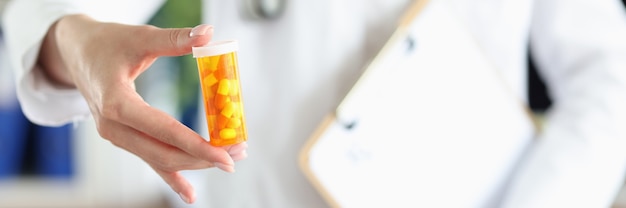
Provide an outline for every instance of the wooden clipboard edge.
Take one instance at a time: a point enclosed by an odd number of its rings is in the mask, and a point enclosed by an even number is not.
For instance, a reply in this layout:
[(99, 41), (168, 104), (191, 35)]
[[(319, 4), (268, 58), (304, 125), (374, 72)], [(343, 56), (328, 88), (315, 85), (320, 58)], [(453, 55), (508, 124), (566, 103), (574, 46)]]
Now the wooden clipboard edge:
[[(326, 115), (317, 128), (302, 148), (299, 155), (299, 165), (305, 176), (318, 192), (331, 207), (341, 207), (339, 203), (336, 200), (321, 183), (321, 182), (314, 174), (310, 166), (310, 152), (313, 147), (332, 123), (338, 120), (335, 113), (331, 113)], [(400, 19), (397, 29), (393, 33), (389, 40), (385, 44), (373, 61), (366, 69), (371, 67), (376, 61), (378, 56), (387, 52), (389, 47), (394, 43), (401, 39), (397, 38), (405, 36), (411, 24), (421, 12), (430, 0), (414, 0)], [(353, 87), (353, 88), (358, 85), (358, 81)], [(362, 78), (365, 75), (361, 75)]]
[(410, 25), (416, 18), (427, 4), (430, 0), (415, 0), (410, 6), (398, 23), (398, 27), (404, 30), (406, 30), (407, 27), (408, 29)]
[[(338, 122), (336, 113), (331, 113), (326, 115), (315, 131), (307, 141), (301, 150), (299, 156), (299, 165), (305, 176), (327, 203), (332, 207), (341, 207), (337, 201), (321, 183), (321, 182), (313, 173), (310, 164), (310, 151), (333, 122)], [(366, 69), (378, 64), (377, 60), (380, 55), (386, 53), (393, 42), (394, 42), (405, 36), (412, 22), (415, 21), (418, 16), (430, 0), (415, 0), (410, 6), (398, 23), (398, 28), (393, 33), (387, 42), (375, 57), (370, 64), (366, 65)], [(541, 131), (541, 126), (538, 119), (529, 107), (524, 102), (520, 100), (520, 104), (532, 125), (535, 133), (536, 134)], [(359, 79), (365, 76), (368, 71), (366, 70)], [(359, 85), (358, 79), (353, 88)], [(349, 91), (347, 97), (350, 94)]]
[[(382, 54), (387, 54), (398, 41), (402, 41), (407, 35), (411, 25), (415, 20), (416, 22), (417, 17), (426, 6), (430, 0), (414, 0), (401, 17), (397, 23), (397, 28), (393, 32), (387, 41), (370, 62), (365, 65), (365, 70), (356, 81), (343, 99), (340, 103), (336, 110), (340, 111), (346, 105), (344, 101), (353, 97), (354, 89), (359, 88), (359, 86), (363, 85), (364, 80), (380, 65), (381, 59)], [(337, 113), (336, 116), (341, 123), (342, 120), (341, 113)]]
[(304, 146), (300, 152), (299, 159), (299, 165), (305, 176), (318, 192), (331, 207), (340, 207), (335, 199), (321, 183), (319, 179), (313, 173), (313, 171), (310, 166), (310, 152), (313, 147), (332, 123), (337, 119), (334, 113), (331, 113), (324, 117), (324, 118), (318, 127), (311, 136), (306, 142)]

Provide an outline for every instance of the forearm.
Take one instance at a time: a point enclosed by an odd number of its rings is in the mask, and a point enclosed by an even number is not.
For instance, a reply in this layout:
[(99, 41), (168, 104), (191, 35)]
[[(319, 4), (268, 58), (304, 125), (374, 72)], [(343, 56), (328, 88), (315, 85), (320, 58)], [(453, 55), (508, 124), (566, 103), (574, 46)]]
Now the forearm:
[(536, 0), (531, 33), (531, 49), (541, 74), (546, 81), (551, 96), (554, 102), (548, 113), (545, 129), (517, 174), (514, 178), (503, 207), (609, 207), (622, 182), (626, 168), (626, 110), (626, 62), (623, 57), (626, 56), (626, 42), (622, 37), (626, 37), (626, 16), (620, 3), (614, 0), (585, 1), (581, 0)]
[[(588, 110), (572, 108), (555, 111), (547, 122), (545, 132), (541, 135), (514, 177), (507, 195), (502, 206), (507, 208), (514, 207), (610, 207), (612, 201), (621, 186), (626, 166), (626, 156), (623, 150), (624, 142), (617, 124), (624, 123), (612, 120), (619, 115), (609, 115), (601, 112), (605, 110), (587, 106)], [(622, 104), (626, 106), (626, 101), (621, 100), (614, 105)], [(623, 113), (620, 117), (624, 117)]]

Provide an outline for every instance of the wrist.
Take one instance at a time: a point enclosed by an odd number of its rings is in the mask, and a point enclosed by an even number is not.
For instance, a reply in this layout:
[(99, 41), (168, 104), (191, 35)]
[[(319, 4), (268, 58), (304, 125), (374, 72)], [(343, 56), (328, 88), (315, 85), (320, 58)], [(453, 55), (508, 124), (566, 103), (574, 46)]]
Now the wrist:
[(38, 64), (50, 82), (58, 86), (74, 88), (76, 87), (72, 77), (71, 68), (74, 64), (71, 60), (76, 58), (77, 54), (73, 54), (71, 50), (76, 50), (81, 43), (80, 35), (85, 33), (89, 30), (85, 28), (87, 22), (92, 21), (90, 18), (84, 15), (68, 15), (61, 18), (50, 27), (45, 37), (41, 46), (38, 58)]

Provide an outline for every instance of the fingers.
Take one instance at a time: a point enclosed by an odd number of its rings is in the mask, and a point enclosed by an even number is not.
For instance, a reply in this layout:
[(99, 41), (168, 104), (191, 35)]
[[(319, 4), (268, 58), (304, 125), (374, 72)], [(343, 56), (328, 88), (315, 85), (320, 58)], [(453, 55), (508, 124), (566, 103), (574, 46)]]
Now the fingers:
[(203, 24), (192, 28), (168, 29), (152, 28), (152, 30), (148, 31), (148, 43), (141, 43), (148, 45), (144, 46), (147, 50), (147, 54), (151, 54), (155, 56), (179, 56), (189, 54), (193, 46), (201, 46), (209, 43), (213, 34), (213, 26), (209, 25)]
[(167, 171), (188, 170), (209, 168), (214, 166), (210, 162), (199, 159), (173, 146), (166, 144), (136, 130), (129, 127), (113, 121), (101, 121), (99, 124), (99, 128), (102, 132), (101, 134), (115, 145), (132, 153), (138, 156), (155, 168)]
[[(200, 160), (170, 145), (161, 142), (125, 125), (109, 120), (100, 120), (99, 125), (99, 131), (106, 132), (102, 136), (108, 139), (117, 146), (123, 148), (145, 160), (181, 198), (184, 202), (190, 204), (194, 202), (196, 198), (195, 191), (188, 181), (177, 171), (181, 170), (186, 170), (199, 169), (216, 166), (228, 172), (233, 172), (227, 167), (219, 167), (223, 165), (217, 162), (213, 165), (206, 161)], [(247, 145), (246, 142), (239, 144), (222, 148), (217, 148), (228, 152), (236, 162), (247, 157), (246, 151)]]
[(166, 113), (157, 109), (148, 106), (136, 93), (132, 95), (127, 95), (123, 101), (105, 104), (102, 111), (105, 116), (110, 119), (124, 124), (148, 135), (153, 138), (182, 150), (195, 157), (207, 161), (221, 164), (220, 169), (230, 172), (234, 172), (234, 162), (228, 152), (222, 148), (212, 146), (208, 142), (193, 131)]
[(247, 158), (247, 154), (246, 150), (248, 146), (246, 142), (244, 142), (242, 143), (226, 147), (226, 149), (234, 161), (239, 161), (244, 159)]
[(246, 141), (241, 143), (237, 144), (225, 147), (225, 148), (228, 152), (231, 155), (240, 153), (246, 150), (248, 146)]
[(231, 158), (235, 161), (239, 161), (244, 159), (248, 156), (246, 151), (242, 151), (244, 152), (241, 152), (237, 154), (231, 154)]
[(189, 182), (178, 172), (170, 172), (164, 171), (154, 168), (155, 170), (172, 189), (177, 193), (178, 193), (181, 198), (184, 202), (189, 204), (193, 203), (196, 199), (195, 191)]

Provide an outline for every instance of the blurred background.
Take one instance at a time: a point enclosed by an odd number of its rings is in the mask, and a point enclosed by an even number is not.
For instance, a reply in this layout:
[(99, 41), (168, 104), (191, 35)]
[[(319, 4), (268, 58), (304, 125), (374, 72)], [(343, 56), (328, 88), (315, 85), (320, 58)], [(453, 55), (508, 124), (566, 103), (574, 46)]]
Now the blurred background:
[[(81, 122), (58, 127), (43, 127), (29, 122), (24, 116), (15, 97), (12, 77), (5, 51), (0, 50), (0, 208), (27, 207), (140, 207), (163, 208), (172, 207), (167, 197), (169, 190), (158, 176), (142, 161), (133, 155), (112, 145), (98, 135), (93, 121)], [(198, 110), (197, 102), (200, 97), (195, 59), (190, 56), (161, 58), (145, 73), (137, 81), (137, 88), (148, 103), (173, 115), (190, 128), (197, 129), (196, 121), (201, 114)], [(201, 22), (201, 0), (187, 0), (185, 1), (168, 1), (162, 9), (148, 23), (160, 27), (193, 27)], [(536, 72), (533, 60), (529, 58), (529, 82), (528, 96), (531, 108), (540, 122), (544, 111), (550, 107), (551, 101), (541, 78)], [(626, 188), (615, 199), (614, 208), (626, 207)], [(0, 40), (0, 49), (4, 47)]]

